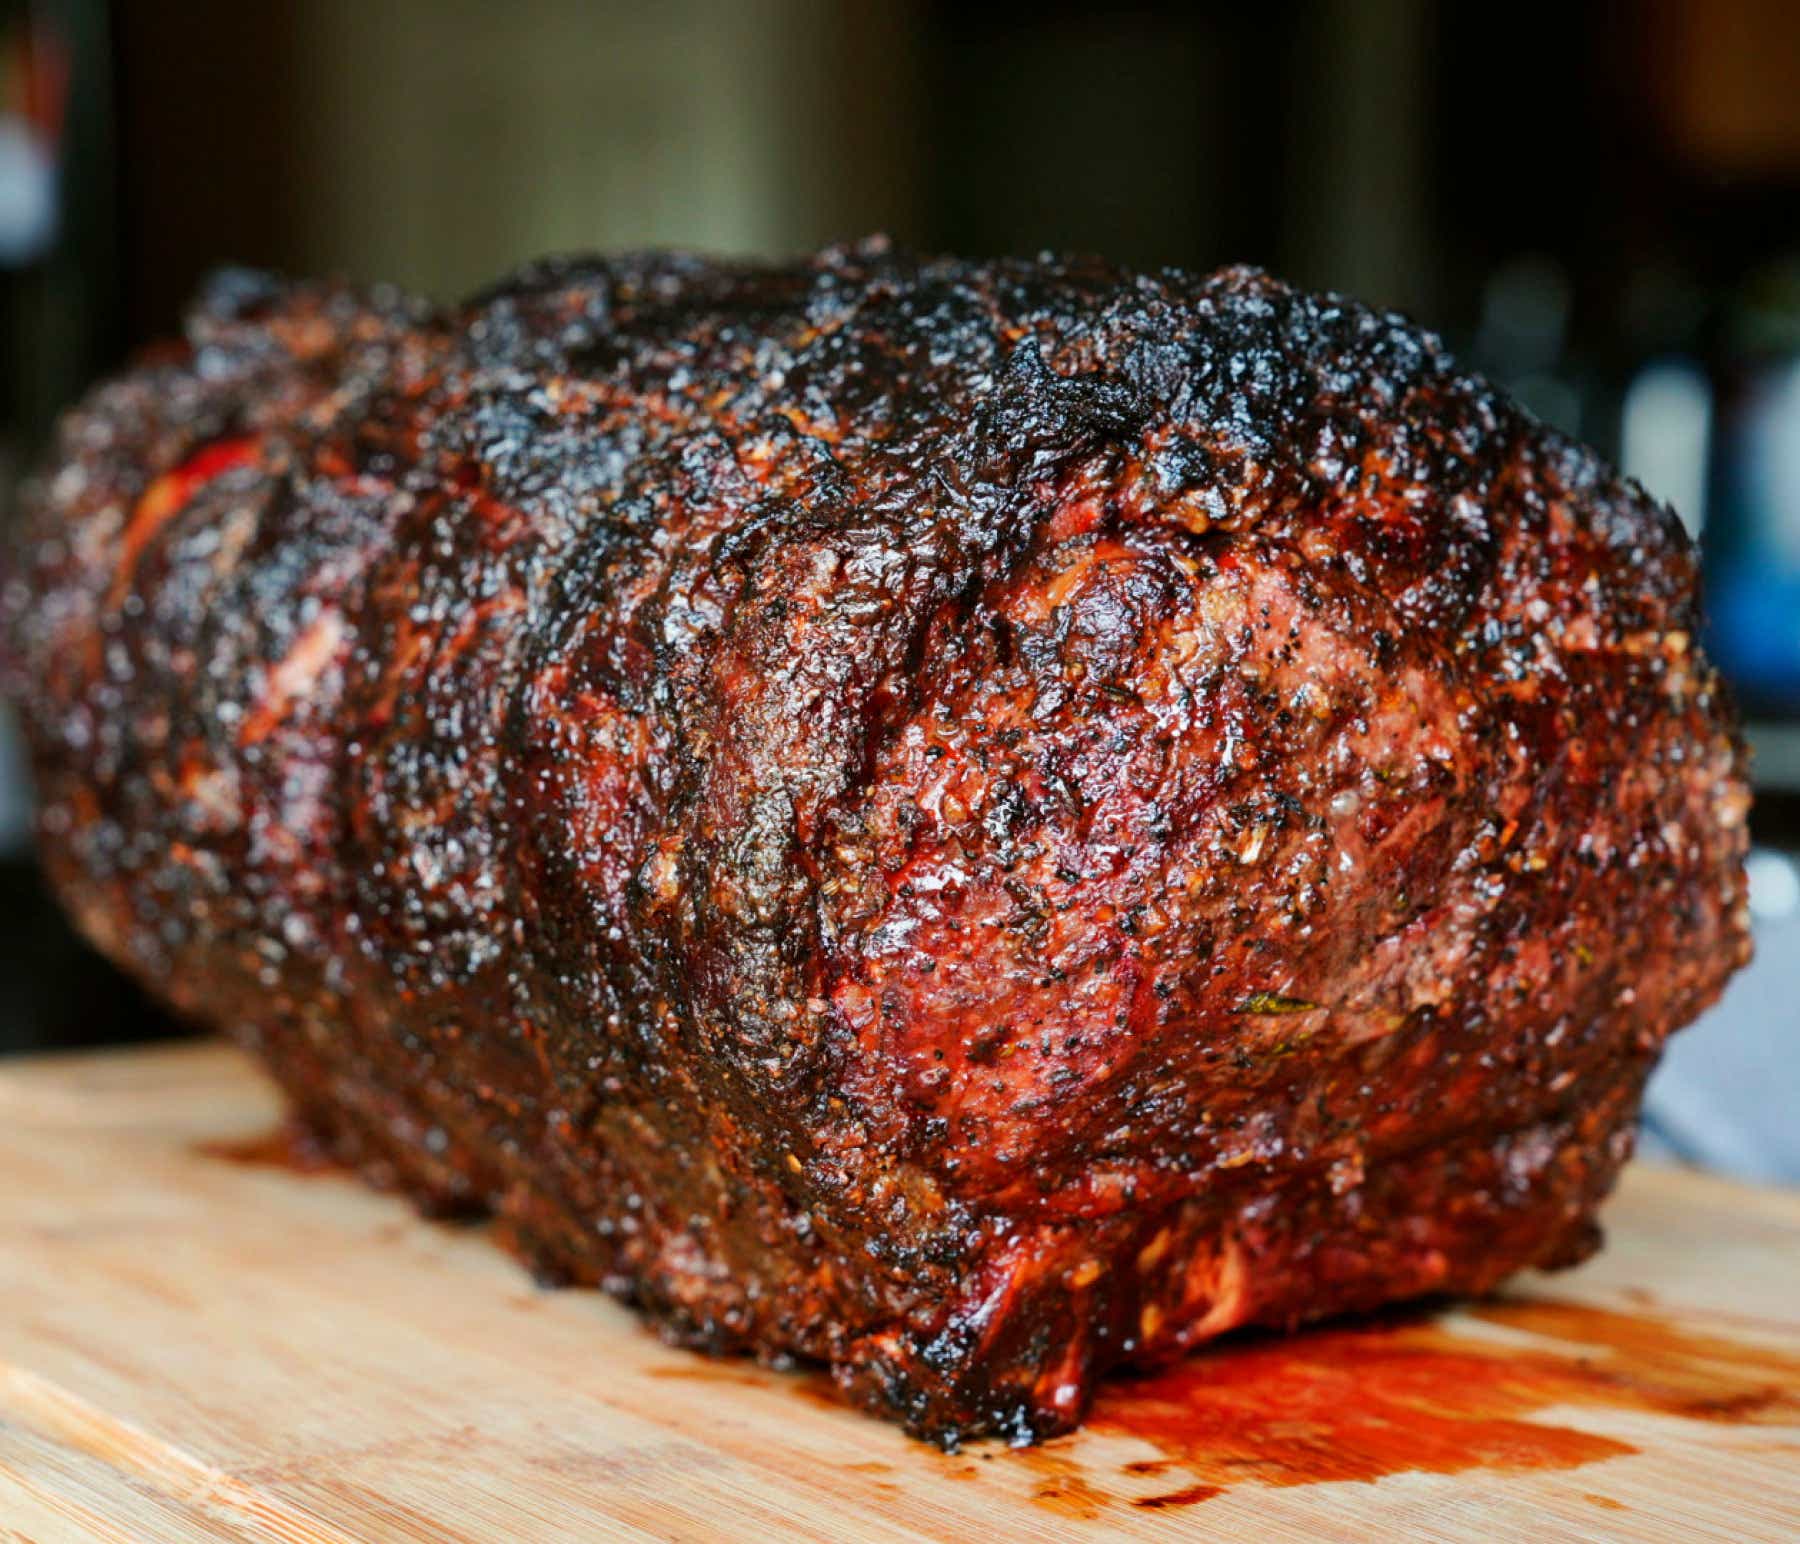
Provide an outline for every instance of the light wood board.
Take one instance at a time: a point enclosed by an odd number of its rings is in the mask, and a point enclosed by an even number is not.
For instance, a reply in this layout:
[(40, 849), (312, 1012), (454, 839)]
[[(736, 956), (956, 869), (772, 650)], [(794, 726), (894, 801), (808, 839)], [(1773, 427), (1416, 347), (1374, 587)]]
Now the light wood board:
[[(806, 1380), (669, 1350), (601, 1294), (541, 1291), (477, 1229), (430, 1224), (342, 1175), (307, 1176), (225, 1162), (200, 1146), (267, 1131), (279, 1111), (272, 1089), (233, 1050), (202, 1044), (0, 1064), (0, 1540), (512, 1541), (637, 1538), (1465, 1540), (1800, 1538), (1800, 1430), (1789, 1424), (1691, 1419), (1665, 1412), (1565, 1405), (1525, 1417), (1610, 1437), (1634, 1449), (1564, 1470), (1396, 1472), (1374, 1481), (1269, 1485), (1252, 1476), (1197, 1504), (1148, 1509), (1132, 1503), (1182, 1486), (1180, 1467), (1144, 1470), (1156, 1453), (1131, 1435), (1085, 1432), (1033, 1454), (988, 1446), (950, 1457), (825, 1401)], [(1792, 1380), (1800, 1347), (1800, 1197), (1636, 1167), (1606, 1213), (1610, 1248), (1578, 1272), (1523, 1282), (1518, 1291), (1662, 1318), (1769, 1353), (1770, 1379)], [(1531, 1343), (1534, 1335), (1457, 1312), (1445, 1332)]]

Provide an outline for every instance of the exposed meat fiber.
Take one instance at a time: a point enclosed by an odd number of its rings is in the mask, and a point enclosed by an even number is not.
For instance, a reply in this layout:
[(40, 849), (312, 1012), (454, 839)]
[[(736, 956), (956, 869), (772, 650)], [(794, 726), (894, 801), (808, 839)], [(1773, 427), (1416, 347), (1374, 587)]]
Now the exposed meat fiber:
[(1248, 271), (1142, 276), (1094, 262), (921, 262), (872, 243), (773, 268), (660, 256), (540, 263), (460, 308), (232, 273), (200, 296), (183, 347), (140, 364), (71, 413), (35, 494), (7, 608), (51, 874), (88, 936), (176, 1007), (253, 1048), (332, 1151), (432, 1208), (491, 1212), (539, 1271), (623, 1294), (686, 1345), (826, 1360), (855, 1400), (941, 1442), (988, 1432), (1026, 1441), (1071, 1427), (1108, 1367), (1159, 1362), (1236, 1325), (1297, 1322), (1582, 1258), (1660, 1046), (1744, 960), (1744, 762), (1717, 679), (1695, 645), (1695, 559), (1667, 509), (1464, 373), (1412, 325)]

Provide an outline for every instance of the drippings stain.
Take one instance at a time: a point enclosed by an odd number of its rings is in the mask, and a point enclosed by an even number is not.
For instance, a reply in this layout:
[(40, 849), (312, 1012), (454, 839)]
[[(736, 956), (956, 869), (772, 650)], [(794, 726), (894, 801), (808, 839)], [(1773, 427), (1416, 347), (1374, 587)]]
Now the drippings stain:
[[(1298, 1334), (1231, 1336), (1164, 1372), (1106, 1382), (1085, 1425), (1093, 1433), (1135, 1438), (1156, 1452), (1106, 1468), (1092, 1460), (1080, 1432), (1025, 1450), (985, 1444), (942, 1458), (945, 1476), (973, 1480), (991, 1463), (1022, 1468), (1034, 1504), (1064, 1517), (1088, 1520), (1122, 1506), (1163, 1512), (1200, 1504), (1243, 1484), (1281, 1487), (1378, 1479), (1401, 1473), (1562, 1471), (1640, 1451), (1629, 1442), (1542, 1417), (1548, 1409), (1633, 1411), (1719, 1424), (1775, 1427), (1800, 1422), (1800, 1356), (1689, 1328), (1650, 1312), (1625, 1313), (1547, 1297), (1512, 1297), (1463, 1307), (1460, 1314), (1513, 1332), (1504, 1340), (1444, 1327), (1437, 1312), (1414, 1307)], [(846, 1409), (845, 1395), (821, 1368), (774, 1372), (745, 1362), (698, 1359), (656, 1368), (650, 1376), (783, 1390), (837, 1410)], [(1582, 1497), (1598, 1509), (1625, 1510), (1625, 1505), (1596, 1491)], [(874, 1460), (847, 1466), (849, 1472), (881, 1477), (888, 1466)]]
[(206, 1141), (195, 1144), (194, 1151), (206, 1157), (244, 1166), (276, 1169), (295, 1174), (311, 1175), (337, 1171), (341, 1168), (325, 1149), (316, 1136), (304, 1123), (290, 1119), (282, 1121), (270, 1130), (244, 1138)]
[(1224, 1487), (1204, 1484), (1196, 1484), (1168, 1493), (1137, 1498), (1131, 1503), (1136, 1507), (1148, 1509), (1159, 1509), (1185, 1506), (1209, 1499), (1222, 1493)]
[(1533, 1417), (1552, 1406), (1645, 1412), (1718, 1423), (1771, 1424), (1800, 1420), (1800, 1359), (1677, 1327), (1669, 1320), (1540, 1297), (1479, 1304), (1468, 1311), (1485, 1322), (1528, 1333), (1541, 1343), (1492, 1342), (1452, 1333), (1414, 1312), (1286, 1337), (1259, 1337), (1219, 1346), (1162, 1372), (1105, 1386), (1087, 1424), (1093, 1431), (1136, 1438), (1159, 1450), (1164, 1458), (1124, 1465), (1131, 1476), (1181, 1469), (1197, 1483), (1132, 1502), (1158, 1508), (1193, 1504), (1246, 1481), (1276, 1487), (1375, 1479), (1406, 1472), (1565, 1470), (1638, 1451), (1617, 1438)]
[(1173, 1460), (1160, 1459), (1129, 1462), (1122, 1467), (1125, 1473), (1136, 1475), (1157, 1475), (1165, 1473), (1175, 1466)]
[(1115, 1498), (1093, 1484), (1083, 1466), (1051, 1446), (1017, 1450), (1017, 1459), (1041, 1476), (1032, 1491), (1032, 1500), (1039, 1506), (1070, 1518), (1091, 1519), (1099, 1517)]

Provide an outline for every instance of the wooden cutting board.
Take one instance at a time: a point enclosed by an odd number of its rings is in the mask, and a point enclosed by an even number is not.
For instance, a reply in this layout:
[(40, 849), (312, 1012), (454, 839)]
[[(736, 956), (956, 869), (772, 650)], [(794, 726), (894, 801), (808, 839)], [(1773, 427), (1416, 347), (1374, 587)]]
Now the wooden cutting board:
[(1633, 1169), (1607, 1213), (1610, 1249), (1576, 1273), (1522, 1280), (1498, 1303), (1294, 1337), (1241, 1341), (1104, 1397), (1088, 1430), (1028, 1453), (987, 1445), (946, 1456), (832, 1404), (817, 1375), (778, 1374), (667, 1349), (598, 1293), (541, 1291), (477, 1229), (432, 1224), (339, 1174), (307, 1175), (246, 1160), (278, 1116), (273, 1091), (235, 1052), (210, 1044), (0, 1065), (0, 1540), (515, 1541), (611, 1538), (1457, 1540), (1800, 1539), (1800, 1195), (1750, 1190), (1670, 1170)]

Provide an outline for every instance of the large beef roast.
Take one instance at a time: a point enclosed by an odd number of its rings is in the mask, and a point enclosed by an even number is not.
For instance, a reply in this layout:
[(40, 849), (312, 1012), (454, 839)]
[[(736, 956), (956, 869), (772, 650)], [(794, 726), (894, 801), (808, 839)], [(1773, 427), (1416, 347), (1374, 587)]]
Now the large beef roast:
[(87, 935), (179, 1009), (251, 1046), (335, 1153), (430, 1207), (489, 1212), (541, 1272), (626, 1295), (684, 1344), (824, 1359), (856, 1399), (930, 1437), (1044, 1435), (1072, 1426), (1107, 1367), (1164, 1359), (1236, 1325), (1296, 1322), (1581, 1259), (1660, 1046), (1743, 962), (1744, 765), (1717, 679), (1695, 646), (1695, 560), (1668, 510), (1465, 373), (1408, 323), (1248, 272), (1135, 274), (1093, 262), (918, 262), (871, 243), (788, 267), (659, 256), (542, 263), (461, 307), (230, 273), (201, 295), (183, 347), (146, 360), (72, 412), (34, 496), (7, 607), (51, 873)]

